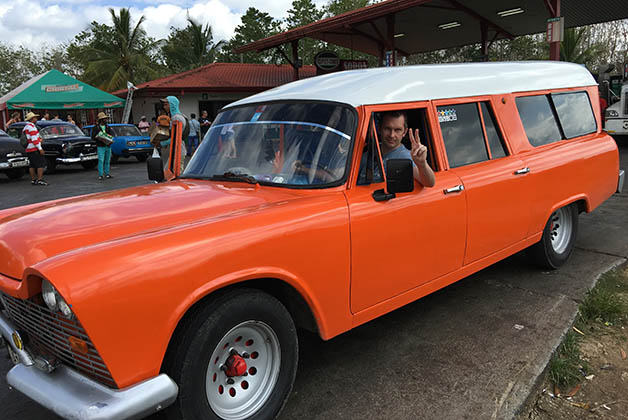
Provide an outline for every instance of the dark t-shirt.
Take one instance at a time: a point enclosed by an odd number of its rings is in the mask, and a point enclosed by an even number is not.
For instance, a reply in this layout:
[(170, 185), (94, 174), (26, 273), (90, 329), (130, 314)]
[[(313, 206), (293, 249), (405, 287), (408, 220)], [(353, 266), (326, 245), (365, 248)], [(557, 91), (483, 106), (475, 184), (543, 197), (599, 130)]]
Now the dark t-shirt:
[(204, 138), (205, 135), (209, 128), (211, 124), (211, 122), (209, 119), (201, 117), (200, 116), (198, 120), (200, 124), (201, 135), (201, 139)]

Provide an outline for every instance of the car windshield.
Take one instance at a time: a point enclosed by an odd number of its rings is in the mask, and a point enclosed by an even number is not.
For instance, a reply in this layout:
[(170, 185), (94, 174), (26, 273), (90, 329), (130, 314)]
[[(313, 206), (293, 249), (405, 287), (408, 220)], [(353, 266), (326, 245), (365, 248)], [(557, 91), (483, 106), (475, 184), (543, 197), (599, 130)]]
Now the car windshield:
[(356, 121), (355, 112), (349, 107), (328, 103), (276, 103), (239, 107), (225, 110), (218, 115), (184, 172), (183, 177), (222, 180), (233, 180), (266, 184), (299, 187), (337, 185), (346, 175)]
[(142, 136), (141, 132), (139, 130), (136, 126), (131, 125), (127, 126), (110, 126), (113, 131), (115, 136)]
[(68, 124), (67, 125), (58, 125), (53, 125), (40, 129), (40, 136), (44, 139), (50, 139), (66, 137), (83, 136), (83, 133), (77, 126)]

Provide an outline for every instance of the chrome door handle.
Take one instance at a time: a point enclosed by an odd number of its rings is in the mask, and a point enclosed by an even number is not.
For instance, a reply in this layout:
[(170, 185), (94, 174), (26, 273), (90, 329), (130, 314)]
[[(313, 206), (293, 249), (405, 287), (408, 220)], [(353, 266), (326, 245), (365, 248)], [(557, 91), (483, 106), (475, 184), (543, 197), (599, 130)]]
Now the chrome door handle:
[(524, 168), (518, 170), (513, 173), (516, 175), (526, 174), (530, 172), (530, 169), (528, 167), (524, 167)]
[(443, 190), (444, 194), (448, 194), (458, 192), (460, 192), (464, 190), (464, 186), (462, 185), (457, 185), (457, 186)]

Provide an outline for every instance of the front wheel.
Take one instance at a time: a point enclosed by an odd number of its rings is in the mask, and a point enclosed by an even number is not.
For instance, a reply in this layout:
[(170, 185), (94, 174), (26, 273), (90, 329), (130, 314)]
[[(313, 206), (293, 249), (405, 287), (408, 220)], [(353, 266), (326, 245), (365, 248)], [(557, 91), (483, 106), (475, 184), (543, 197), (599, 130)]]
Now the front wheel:
[(146, 161), (149, 155), (147, 154), (139, 154), (135, 156), (138, 162), (142, 162)]
[(175, 336), (164, 365), (166, 372), (178, 383), (180, 391), (177, 400), (166, 411), (170, 419), (209, 419), (216, 420), (273, 419), (278, 415), (288, 397), (294, 381), (298, 358), (298, 344), (295, 326), (288, 312), (281, 302), (267, 294), (249, 289), (238, 289), (226, 293), (193, 313), (180, 328)]
[(546, 224), (541, 241), (534, 245), (528, 249), (528, 254), (535, 263), (543, 268), (552, 269), (556, 269), (563, 265), (568, 259), (574, 248), (578, 230), (578, 209), (576, 204), (572, 203), (553, 212)]
[(13, 180), (22, 178), (28, 171), (27, 169), (18, 168), (14, 168), (7, 171), (6, 170), (6, 174), (8, 178)]
[(96, 167), (98, 165), (98, 161), (94, 160), (90, 160), (92, 161), (87, 161), (81, 162), (82, 167), (85, 169), (92, 169)]

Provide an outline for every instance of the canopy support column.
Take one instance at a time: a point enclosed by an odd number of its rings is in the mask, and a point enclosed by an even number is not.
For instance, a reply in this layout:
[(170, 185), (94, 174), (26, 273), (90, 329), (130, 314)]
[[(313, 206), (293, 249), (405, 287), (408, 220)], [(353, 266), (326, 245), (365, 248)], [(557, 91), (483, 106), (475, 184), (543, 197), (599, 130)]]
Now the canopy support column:
[[(550, 18), (555, 18), (560, 17), (561, 13), (561, 0), (544, 0), (550, 14)], [(560, 61), (560, 42), (550, 42), (550, 60)]]
[(298, 44), (299, 40), (298, 39), (291, 41), (292, 49), (292, 62), (291, 62), (294, 72), (294, 81), (299, 80), (299, 69), (300, 65), (298, 53)]

